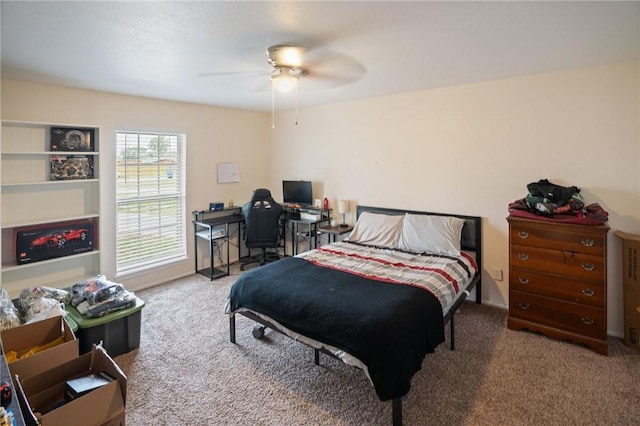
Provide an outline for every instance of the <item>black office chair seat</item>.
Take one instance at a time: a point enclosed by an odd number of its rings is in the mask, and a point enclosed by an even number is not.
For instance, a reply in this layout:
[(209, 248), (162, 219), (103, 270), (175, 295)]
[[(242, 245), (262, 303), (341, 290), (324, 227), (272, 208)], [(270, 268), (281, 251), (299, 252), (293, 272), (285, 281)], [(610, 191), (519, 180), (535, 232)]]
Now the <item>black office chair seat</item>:
[(283, 211), (282, 206), (273, 199), (268, 189), (256, 189), (253, 194), (251, 200), (242, 207), (242, 212), (245, 222), (244, 228), (245, 232), (245, 243), (251, 253), (252, 249), (259, 249), (261, 254), (252, 256), (250, 252), (250, 257), (241, 263), (241, 270), (244, 270), (245, 266), (259, 262), (261, 266), (270, 261), (278, 260), (279, 256), (277, 250), (280, 244), (280, 219)]

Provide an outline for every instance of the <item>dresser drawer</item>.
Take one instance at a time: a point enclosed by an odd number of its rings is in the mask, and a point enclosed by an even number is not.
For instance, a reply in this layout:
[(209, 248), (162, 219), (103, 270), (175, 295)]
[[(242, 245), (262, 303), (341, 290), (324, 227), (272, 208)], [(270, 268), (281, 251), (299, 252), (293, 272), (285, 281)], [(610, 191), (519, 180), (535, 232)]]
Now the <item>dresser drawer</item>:
[(565, 278), (552, 276), (512, 267), (509, 278), (510, 284), (510, 289), (531, 293), (542, 296), (551, 297), (571, 302), (585, 304), (596, 307), (604, 308), (605, 302), (605, 293), (603, 284), (598, 284), (573, 280)]
[(513, 244), (517, 244), (545, 248), (550, 248), (580, 253), (584, 253), (598, 255), (603, 255), (606, 245), (606, 234), (600, 233), (560, 230), (556, 228), (551, 228), (545, 227), (543, 223), (541, 228), (529, 225), (516, 223), (512, 223), (510, 229), (510, 240)]
[(510, 266), (518, 268), (541, 271), (546, 273), (567, 276), (576, 279), (584, 279), (594, 282), (604, 282), (606, 275), (604, 258), (600, 256), (563, 251), (524, 246), (511, 244), (510, 257)]
[(606, 317), (604, 309), (582, 305), (514, 290), (510, 290), (509, 297), (509, 316), (522, 319), (573, 333), (600, 339), (606, 339)]

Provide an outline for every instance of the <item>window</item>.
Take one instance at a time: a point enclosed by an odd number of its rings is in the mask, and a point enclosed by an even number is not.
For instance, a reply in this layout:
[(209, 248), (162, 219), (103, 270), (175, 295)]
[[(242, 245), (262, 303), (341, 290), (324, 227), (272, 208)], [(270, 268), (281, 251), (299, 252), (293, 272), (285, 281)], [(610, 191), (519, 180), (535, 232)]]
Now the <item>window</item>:
[(186, 172), (185, 156), (186, 135), (180, 134), (117, 132), (116, 209), (116, 264), (117, 274), (131, 272), (186, 258), (185, 180)]

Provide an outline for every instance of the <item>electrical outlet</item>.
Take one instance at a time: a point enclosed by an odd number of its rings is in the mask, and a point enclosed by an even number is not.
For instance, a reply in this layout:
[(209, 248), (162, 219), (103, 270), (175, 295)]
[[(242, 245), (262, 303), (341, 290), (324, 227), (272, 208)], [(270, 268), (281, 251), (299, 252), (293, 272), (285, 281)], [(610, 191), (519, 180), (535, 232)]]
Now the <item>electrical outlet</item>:
[(493, 268), (492, 271), (492, 277), (497, 281), (502, 281), (503, 279), (503, 270), (499, 268)]

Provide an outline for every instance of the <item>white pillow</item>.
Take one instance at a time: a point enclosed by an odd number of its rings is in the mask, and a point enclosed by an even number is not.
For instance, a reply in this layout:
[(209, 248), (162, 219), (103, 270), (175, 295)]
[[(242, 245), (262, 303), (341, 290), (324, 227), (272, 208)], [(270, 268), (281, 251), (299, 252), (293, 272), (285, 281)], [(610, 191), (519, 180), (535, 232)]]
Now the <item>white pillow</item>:
[(350, 235), (347, 239), (348, 241), (388, 248), (397, 248), (398, 243), (402, 227), (403, 219), (403, 215), (391, 215), (379, 214), (368, 212), (362, 212), (359, 217)]
[(399, 249), (415, 252), (429, 252), (439, 254), (444, 254), (458, 256), (460, 255), (460, 244), (462, 228), (464, 224), (464, 220), (460, 218), (445, 216), (427, 215), (411, 214), (407, 213), (404, 218), (399, 244)]

